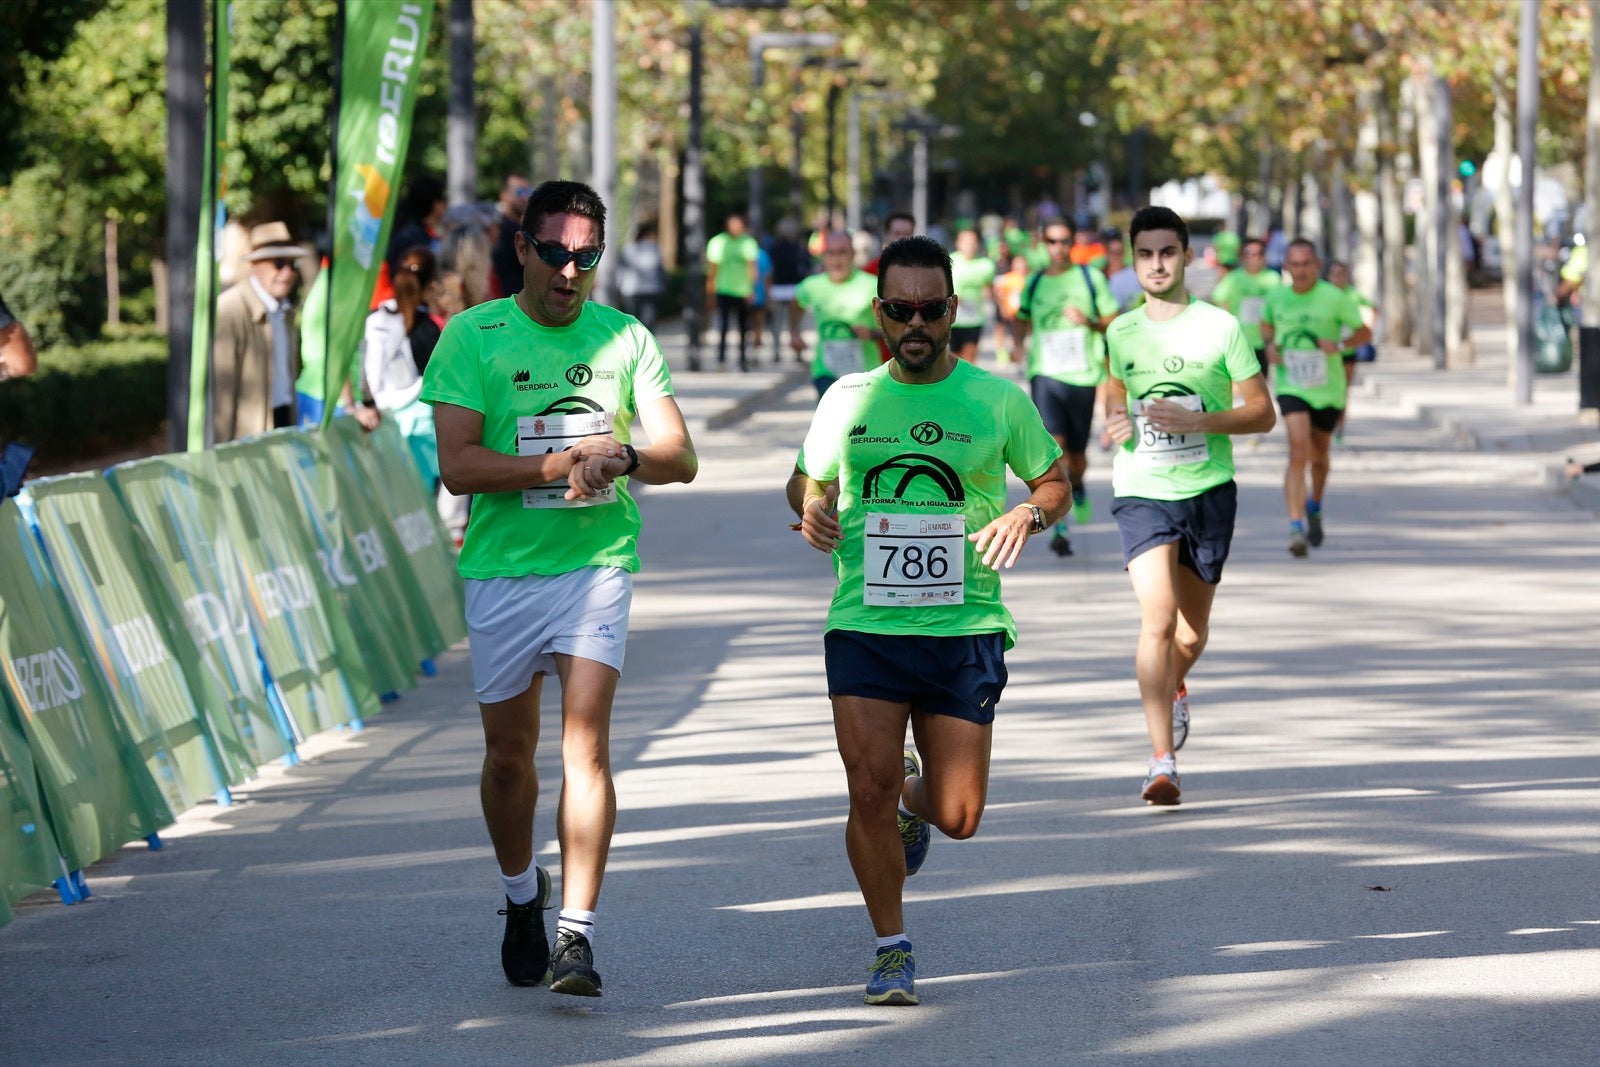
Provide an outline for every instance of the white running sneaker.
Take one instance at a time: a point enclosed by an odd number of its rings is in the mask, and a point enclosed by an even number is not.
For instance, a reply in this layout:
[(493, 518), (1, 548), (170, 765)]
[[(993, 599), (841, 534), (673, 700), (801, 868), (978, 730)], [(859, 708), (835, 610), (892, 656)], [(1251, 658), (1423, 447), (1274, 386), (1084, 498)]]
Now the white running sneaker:
[(1142, 797), (1148, 804), (1160, 806), (1173, 806), (1180, 803), (1179, 777), (1176, 770), (1174, 754), (1168, 753), (1159, 758), (1152, 758), (1148, 765), (1148, 773), (1143, 783)]
[(1173, 748), (1174, 752), (1182, 748), (1189, 733), (1190, 713), (1187, 701), (1187, 689), (1185, 685), (1174, 695), (1172, 715)]

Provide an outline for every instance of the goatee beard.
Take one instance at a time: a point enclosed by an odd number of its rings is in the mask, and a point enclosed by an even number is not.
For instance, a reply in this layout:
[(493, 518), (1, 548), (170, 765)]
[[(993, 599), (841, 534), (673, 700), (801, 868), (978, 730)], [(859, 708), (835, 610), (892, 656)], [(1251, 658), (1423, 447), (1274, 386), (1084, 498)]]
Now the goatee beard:
[[(921, 373), (927, 371), (948, 348), (948, 336), (943, 343), (935, 344), (932, 338), (925, 335), (909, 335), (901, 338), (899, 343), (891, 346), (891, 354), (896, 362), (903, 370), (913, 373)], [(924, 340), (930, 345), (929, 356), (920, 360), (902, 355), (901, 348), (907, 340)]]

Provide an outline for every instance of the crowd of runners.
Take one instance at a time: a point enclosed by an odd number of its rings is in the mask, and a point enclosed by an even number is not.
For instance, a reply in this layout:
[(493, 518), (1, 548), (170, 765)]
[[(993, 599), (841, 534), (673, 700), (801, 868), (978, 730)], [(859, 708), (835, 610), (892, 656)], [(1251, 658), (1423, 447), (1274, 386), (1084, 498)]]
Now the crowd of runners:
[[(916, 1005), (915, 956), (902, 909), (903, 884), (926, 860), (934, 828), (956, 840), (977, 832), (987, 796), (991, 733), (1016, 632), (999, 581), (1031, 537), (1046, 535), (1056, 556), (1071, 556), (1070, 525), (1088, 522), (1093, 510), (1085, 479), (1098, 414), (1101, 447), (1111, 455), (1112, 514), (1141, 618), (1134, 668), (1151, 751), (1138, 794), (1147, 805), (1176, 806), (1182, 797), (1175, 757), (1191, 730), (1187, 678), (1203, 651), (1235, 524), (1234, 437), (1267, 434), (1281, 415), (1290, 447), (1283, 483), (1291, 554), (1302, 558), (1325, 540), (1322, 505), (1353, 366), (1371, 338), (1372, 308), (1355, 296), (1340, 263), (1323, 270), (1312, 242), (1288, 241), (1281, 275), (1267, 268), (1261, 239), (1215, 242), (1222, 278), (1204, 301), (1188, 285), (1195, 254), (1186, 222), (1166, 207), (1135, 212), (1125, 234), (1050, 217), (1031, 234), (1008, 223), (993, 234), (958, 226), (948, 248), (904, 212), (890, 219), (878, 256), (866, 260), (854, 234), (823, 228), (811, 243), (822, 269), (780, 284), (762, 280), (762, 249), (735, 215), (708, 248), (707, 300), (719, 316), (718, 364), (729, 367), (726, 334), (736, 330), (740, 369), (760, 359), (751, 299), (763, 284), (775, 348), (786, 325), (791, 355), (809, 364), (819, 401), (786, 488), (801, 540), (832, 558), (837, 578), (823, 634), (826, 686), (849, 790), (845, 848), (877, 937), (865, 993), (868, 1004)], [(515, 295), (482, 304), (450, 320), (427, 367), (422, 398), (434, 406), (440, 471), (447, 490), (475, 497), (461, 555), (474, 681), (486, 739), (481, 801), (505, 890), (502, 966), (511, 983), (598, 997), (597, 908), (616, 811), (608, 748), (611, 707), (624, 662), (641, 516), (627, 486), (692, 481), (699, 466), (658, 342), (636, 318), (588, 300), (605, 242), (606, 205), (583, 184), (550, 181), (533, 190), (514, 241), (524, 283)], [(554, 948), (544, 928), (554, 880), (534, 862), (535, 753), (542, 678), (560, 679), (563, 780), (556, 817), (563, 876)], [(1008, 475), (1027, 485), (1027, 499), (1007, 508)], [(993, 338), (994, 372), (978, 362), (984, 337)], [(648, 447), (631, 444), (635, 421), (648, 433)]]

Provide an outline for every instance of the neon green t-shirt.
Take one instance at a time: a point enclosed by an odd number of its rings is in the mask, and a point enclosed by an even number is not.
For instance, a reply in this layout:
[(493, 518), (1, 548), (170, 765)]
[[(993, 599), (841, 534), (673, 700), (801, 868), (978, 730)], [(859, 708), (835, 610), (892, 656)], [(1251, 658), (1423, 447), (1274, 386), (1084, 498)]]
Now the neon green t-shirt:
[(794, 300), (798, 306), (812, 313), (816, 321), (819, 340), (814, 352), (811, 368), (812, 378), (840, 378), (847, 374), (858, 373), (878, 364), (876, 340), (859, 338), (851, 331), (854, 326), (876, 327), (872, 307), (877, 279), (861, 270), (855, 270), (844, 282), (836, 283), (825, 273), (811, 275), (802, 280), (796, 288)]
[(760, 249), (754, 237), (747, 234), (737, 237), (720, 232), (709, 240), (706, 249), (706, 261), (717, 266), (715, 292), (720, 295), (748, 297), (755, 291), (750, 266), (758, 261)]
[(1241, 269), (1232, 270), (1218, 282), (1209, 297), (1210, 302), (1236, 316), (1244, 328), (1246, 339), (1254, 350), (1261, 350), (1264, 344), (1259, 328), (1267, 294), (1284, 284), (1280, 273), (1264, 268), (1253, 275)]
[(1061, 454), (1027, 395), (1012, 382), (960, 361), (949, 376), (935, 385), (896, 382), (887, 365), (839, 380), (821, 399), (797, 461), (800, 470), (822, 483), (838, 479), (842, 544), (833, 554), (838, 581), (825, 628), (884, 634), (951, 636), (1003, 632), (1008, 649), (1015, 641), (1015, 623), (1001, 602), (999, 573), (984, 565), (968, 535), (981, 529), (1005, 510), (1007, 468), (1025, 481), (1043, 475)]
[(325, 390), (325, 369), (330, 271), (325, 264), (319, 271), (306, 298), (299, 323), (301, 371), (295, 382), (296, 392), (322, 400)]
[(1093, 321), (1117, 313), (1120, 309), (1102, 272), (1092, 267), (1070, 266), (1060, 274), (1032, 276), (1024, 286), (1017, 318), (1032, 323), (1028, 354), (1028, 375), (1054, 378), (1068, 384), (1093, 387), (1105, 379), (1105, 351), (1103, 334), (1087, 325), (1074, 325), (1065, 318), (1066, 309), (1073, 306)]
[(1109, 372), (1126, 386), (1130, 413), (1135, 419), (1135, 436), (1115, 453), (1113, 464), (1113, 490), (1115, 496), (1170, 500), (1186, 500), (1234, 478), (1231, 436), (1223, 434), (1168, 434), (1147, 426), (1140, 417), (1141, 402), (1158, 398), (1172, 399), (1194, 410), (1225, 411), (1232, 407), (1233, 382), (1258, 375), (1260, 364), (1233, 315), (1192, 297), (1187, 308), (1174, 318), (1160, 323), (1148, 320), (1147, 305), (1121, 315), (1108, 327)]
[[(669, 369), (653, 336), (633, 317), (597, 303), (586, 303), (572, 325), (546, 328), (528, 317), (512, 297), (476, 305), (450, 319), (426, 367), (421, 400), (452, 404), (483, 413), (482, 446), (508, 455), (531, 455), (566, 449), (586, 435), (608, 433), (626, 444), (639, 404), (672, 395)], [(562, 574), (587, 566), (615, 566), (634, 572), (640, 568), (636, 545), (641, 517), (622, 477), (604, 494), (584, 503), (564, 501), (565, 482), (520, 491), (475, 494), (458, 569), (467, 578)]]
[(969, 259), (959, 253), (952, 253), (951, 260), (955, 295), (959, 298), (954, 326), (968, 327), (983, 326), (986, 317), (985, 310), (984, 290), (993, 283), (996, 273), (995, 265), (990, 259), (979, 256)]
[(1283, 362), (1276, 368), (1275, 387), (1278, 395), (1297, 396), (1312, 408), (1341, 409), (1345, 406), (1346, 378), (1341, 355), (1324, 353), (1316, 344), (1322, 340), (1340, 342), (1346, 328), (1354, 331), (1363, 325), (1357, 304), (1345, 293), (1325, 280), (1318, 279), (1305, 294), (1296, 293), (1291, 285), (1281, 285), (1268, 296), (1263, 310), (1262, 323), (1273, 327), (1276, 346)]

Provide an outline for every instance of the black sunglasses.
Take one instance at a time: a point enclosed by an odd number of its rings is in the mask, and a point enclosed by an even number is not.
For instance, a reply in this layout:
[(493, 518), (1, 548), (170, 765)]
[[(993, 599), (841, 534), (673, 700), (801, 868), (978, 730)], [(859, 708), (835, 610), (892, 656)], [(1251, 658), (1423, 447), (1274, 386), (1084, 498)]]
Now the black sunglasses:
[(917, 313), (921, 312), (925, 322), (931, 322), (943, 318), (949, 311), (951, 298), (947, 297), (918, 303), (904, 301), (880, 300), (880, 306), (885, 315), (896, 322), (909, 323)]
[(580, 271), (586, 271), (594, 269), (604, 250), (604, 245), (591, 249), (570, 250), (555, 242), (540, 241), (525, 229), (521, 229), (522, 233), (532, 245), (537, 256), (544, 263), (558, 270), (563, 268), (570, 262), (574, 262)]

